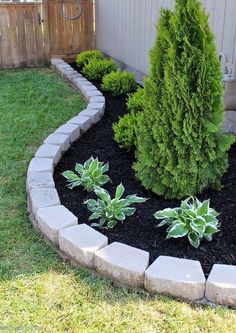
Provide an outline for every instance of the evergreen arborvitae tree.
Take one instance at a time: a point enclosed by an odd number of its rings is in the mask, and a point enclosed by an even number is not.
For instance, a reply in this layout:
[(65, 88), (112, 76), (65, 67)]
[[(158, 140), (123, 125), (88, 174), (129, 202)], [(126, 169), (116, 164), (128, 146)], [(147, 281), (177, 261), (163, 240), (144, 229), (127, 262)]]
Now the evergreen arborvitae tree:
[(198, 0), (176, 0), (176, 6), (173, 13), (166, 10), (162, 11), (160, 20), (157, 29), (157, 38), (151, 54), (151, 74), (145, 85), (146, 101), (144, 110), (138, 120), (136, 156), (137, 161), (134, 167), (137, 175), (144, 187), (168, 198), (179, 198), (199, 193), (206, 188), (220, 189), (220, 179), (228, 167), (228, 151), (233, 141), (232, 136), (222, 134), (221, 129), (223, 118), (223, 104), (222, 99), (223, 93), (221, 69), (216, 50), (213, 34), (210, 29), (207, 16)]

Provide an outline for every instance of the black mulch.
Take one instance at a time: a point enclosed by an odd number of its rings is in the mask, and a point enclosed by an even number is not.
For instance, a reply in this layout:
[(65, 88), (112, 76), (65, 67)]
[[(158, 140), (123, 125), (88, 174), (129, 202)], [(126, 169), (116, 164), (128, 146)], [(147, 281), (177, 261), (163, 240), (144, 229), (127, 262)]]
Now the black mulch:
[(116, 241), (124, 243), (144, 250), (150, 252), (150, 262), (152, 262), (160, 255), (165, 255), (198, 260), (201, 262), (205, 274), (208, 275), (212, 267), (215, 263), (222, 264), (236, 265), (236, 150), (236, 144), (234, 144), (230, 152), (229, 159), (230, 165), (227, 174), (224, 175), (222, 181), (223, 186), (222, 190), (218, 192), (208, 190), (197, 197), (202, 200), (210, 198), (212, 207), (220, 212), (221, 231), (213, 237), (212, 242), (203, 241), (198, 249), (193, 248), (186, 238), (166, 240), (166, 232), (165, 227), (161, 228), (157, 228), (157, 221), (152, 215), (157, 211), (165, 208), (178, 206), (181, 201), (175, 200), (166, 200), (144, 189), (135, 177), (132, 167), (134, 160), (134, 153), (125, 151), (119, 148), (113, 138), (112, 124), (118, 120), (126, 111), (126, 97), (115, 98), (105, 93), (106, 101), (106, 111), (103, 119), (86, 133), (76, 142), (71, 147), (65, 154), (56, 168), (54, 176), (57, 189), (62, 203), (78, 217), (79, 223), (88, 223), (89, 212), (83, 202), (94, 195), (79, 188), (71, 190), (66, 187), (66, 181), (60, 174), (66, 170), (74, 170), (76, 162), (83, 163), (91, 156), (98, 157), (100, 161), (109, 162), (110, 168), (108, 173), (113, 183), (106, 184), (105, 188), (113, 195), (116, 187), (121, 181), (125, 187), (127, 195), (135, 193), (150, 199), (142, 204), (136, 205), (137, 211), (134, 215), (118, 225), (112, 230), (104, 230), (101, 232), (109, 237), (109, 243)]

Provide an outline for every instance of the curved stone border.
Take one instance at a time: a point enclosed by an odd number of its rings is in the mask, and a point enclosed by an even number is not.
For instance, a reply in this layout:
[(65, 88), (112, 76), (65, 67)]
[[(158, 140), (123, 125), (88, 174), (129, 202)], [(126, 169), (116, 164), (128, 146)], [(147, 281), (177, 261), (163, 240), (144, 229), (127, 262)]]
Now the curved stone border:
[(105, 98), (97, 88), (79, 74), (69, 65), (61, 59), (52, 59), (51, 63), (54, 68), (77, 89), (81, 92), (88, 102), (87, 108), (81, 112), (48, 136), (31, 161), (28, 169), (26, 187), (28, 194), (28, 210), (35, 228), (41, 232), (56, 247), (60, 254), (75, 263), (95, 271), (122, 284), (133, 287), (143, 287), (148, 291), (176, 297), (182, 299), (204, 303), (209, 301), (224, 305), (236, 307), (236, 266), (222, 265), (214, 265), (209, 277), (206, 282), (200, 262), (192, 260), (163, 256), (158, 257), (153, 264), (149, 267), (149, 253), (139, 249), (117, 242), (109, 244), (107, 237), (85, 224), (78, 224), (78, 219), (67, 208), (60, 204), (60, 200), (54, 184), (53, 176), (54, 168), (63, 154), (70, 146), (77, 139), (94, 124), (102, 118), (105, 108)]

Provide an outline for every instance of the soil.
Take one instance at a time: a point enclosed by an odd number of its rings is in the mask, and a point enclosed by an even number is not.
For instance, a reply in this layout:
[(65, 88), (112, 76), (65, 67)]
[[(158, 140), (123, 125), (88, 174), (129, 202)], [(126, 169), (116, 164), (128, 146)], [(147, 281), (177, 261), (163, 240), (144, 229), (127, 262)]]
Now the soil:
[(113, 181), (103, 186), (114, 196), (116, 187), (122, 182), (126, 189), (125, 194), (136, 194), (150, 199), (144, 203), (136, 205), (137, 211), (133, 216), (127, 218), (123, 223), (119, 223), (113, 230), (102, 230), (101, 232), (109, 238), (109, 243), (116, 241), (130, 245), (149, 252), (151, 264), (159, 255), (164, 255), (197, 260), (201, 262), (206, 277), (214, 264), (221, 264), (236, 265), (236, 143), (232, 147), (229, 156), (229, 169), (222, 179), (223, 188), (219, 191), (205, 190), (198, 198), (202, 200), (210, 198), (211, 202), (211, 207), (220, 212), (221, 231), (214, 235), (212, 242), (202, 241), (198, 249), (193, 248), (186, 238), (166, 240), (166, 227), (157, 228), (158, 221), (152, 215), (157, 211), (165, 208), (178, 206), (181, 202), (177, 200), (167, 200), (144, 189), (136, 178), (132, 166), (135, 160), (133, 152), (127, 152), (119, 148), (118, 144), (114, 141), (112, 124), (127, 112), (126, 105), (126, 96), (114, 97), (104, 92), (106, 100), (106, 110), (102, 120), (94, 126), (77, 141), (71, 147), (65, 154), (57, 166), (54, 174), (54, 178), (61, 202), (65, 206), (77, 216), (79, 223), (85, 223), (89, 225), (88, 218), (90, 214), (83, 203), (86, 199), (94, 197), (94, 194), (88, 193), (81, 188), (69, 189), (66, 185), (66, 179), (60, 174), (66, 170), (74, 170), (75, 163), (83, 163), (91, 156), (98, 157), (100, 161), (109, 162), (110, 168), (108, 174)]

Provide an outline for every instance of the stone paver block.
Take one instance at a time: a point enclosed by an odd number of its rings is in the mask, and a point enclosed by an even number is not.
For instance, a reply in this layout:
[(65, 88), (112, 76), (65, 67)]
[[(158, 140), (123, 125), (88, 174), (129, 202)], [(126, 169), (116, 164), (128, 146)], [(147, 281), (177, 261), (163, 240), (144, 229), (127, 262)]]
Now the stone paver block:
[(89, 117), (92, 121), (92, 123), (97, 123), (102, 117), (102, 111), (97, 109), (87, 109), (80, 112), (81, 117), (82, 116), (85, 116)]
[(215, 264), (213, 267), (206, 284), (206, 291), (205, 295), (207, 299), (216, 303), (229, 306), (236, 308), (236, 266), (224, 265)]
[(73, 259), (83, 266), (91, 268), (94, 268), (94, 253), (98, 250), (108, 245), (108, 238), (99, 232), (85, 224), (81, 224), (72, 227), (60, 230), (59, 237), (59, 245), (61, 250), (68, 255)]
[(62, 152), (63, 152), (69, 149), (70, 145), (70, 136), (68, 135), (57, 133), (52, 133), (54, 134), (50, 134), (44, 141), (45, 144), (50, 144), (60, 146)]
[(105, 103), (105, 97), (103, 96), (94, 96), (96, 97), (91, 97), (90, 99), (90, 103)]
[(67, 123), (72, 124), (80, 125), (79, 126), (81, 131), (85, 132), (86, 131), (90, 128), (92, 124), (92, 121), (89, 117), (85, 116), (81, 116), (79, 113), (79, 115), (74, 117), (67, 122)]
[(90, 102), (87, 106), (88, 109), (96, 109), (101, 110), (104, 114), (105, 108), (105, 101), (103, 104), (102, 102), (96, 103), (92, 103)]
[(60, 159), (61, 157), (61, 150), (60, 146), (53, 145), (49, 144), (44, 144), (40, 146), (35, 155), (35, 157), (42, 158), (49, 158), (53, 159), (54, 164), (56, 165)]
[(55, 186), (52, 173), (44, 172), (28, 172), (27, 176), (26, 187), (27, 192), (34, 188), (54, 188)]
[(154, 263), (145, 271), (145, 288), (149, 291), (172, 296), (184, 299), (193, 300), (199, 299), (204, 297), (205, 287), (205, 278), (200, 262), (192, 260), (182, 259), (172, 257), (164, 256), (159, 256)]
[(52, 158), (40, 158), (36, 157), (31, 160), (31, 161), (28, 168), (28, 172), (47, 172), (52, 173), (54, 169), (54, 165), (53, 160)]
[(60, 200), (57, 192), (55, 188), (33, 188), (29, 193), (28, 201), (29, 207), (28, 206), (29, 209), (33, 214), (35, 216), (39, 208), (43, 208), (51, 206), (55, 206), (60, 205)]
[(144, 272), (148, 266), (149, 260), (149, 253), (145, 251), (124, 244), (115, 242), (96, 252), (94, 257), (95, 261), (95, 267), (98, 272), (103, 275), (121, 283), (133, 287), (142, 287), (144, 283)]
[(39, 209), (37, 212), (36, 218), (38, 225), (38, 227), (46, 237), (50, 240), (55, 244), (58, 244), (58, 240), (59, 232), (61, 229), (70, 227), (78, 224), (78, 222), (77, 217), (72, 214), (68, 209), (61, 205), (57, 205), (59, 206), (48, 207)]
[(90, 103), (91, 98), (98, 96), (102, 96), (102, 94), (99, 90), (95, 89), (97, 90), (86, 91), (85, 93), (85, 97)]
[(82, 90), (83, 87), (87, 86), (91, 86), (91, 83), (87, 80), (83, 78), (79, 78), (74, 80), (73, 81), (73, 82), (76, 88), (79, 88), (77, 89)]
[(78, 125), (72, 124), (64, 124), (55, 131), (55, 133), (57, 133), (69, 135), (70, 139), (70, 142), (73, 142), (77, 140), (80, 136), (80, 127)]
[(51, 64), (54, 66), (56, 66), (60, 64), (63, 64), (64, 62), (62, 59), (58, 58), (52, 58), (51, 60)]

